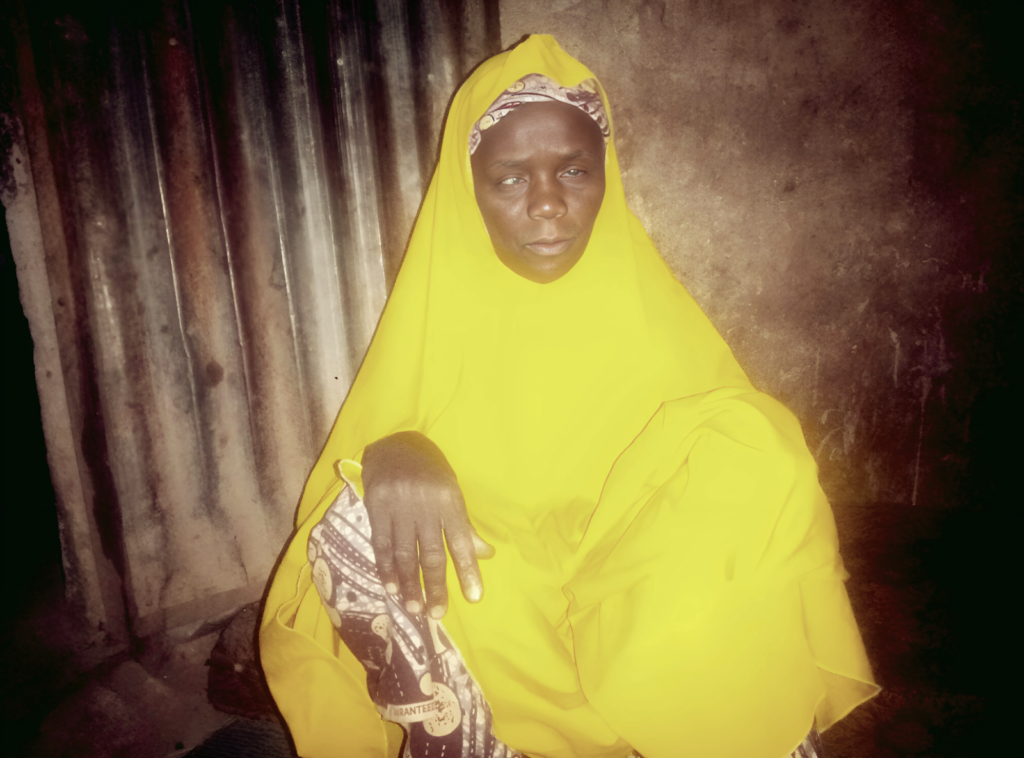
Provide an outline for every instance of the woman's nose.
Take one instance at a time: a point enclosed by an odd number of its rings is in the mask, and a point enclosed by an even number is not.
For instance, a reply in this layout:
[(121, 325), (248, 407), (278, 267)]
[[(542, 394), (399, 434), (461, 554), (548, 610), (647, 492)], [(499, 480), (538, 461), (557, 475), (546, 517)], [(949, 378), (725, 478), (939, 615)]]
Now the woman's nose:
[(530, 218), (539, 219), (549, 219), (561, 217), (567, 213), (568, 208), (559, 185), (557, 181), (547, 180), (540, 180), (533, 183), (528, 212)]

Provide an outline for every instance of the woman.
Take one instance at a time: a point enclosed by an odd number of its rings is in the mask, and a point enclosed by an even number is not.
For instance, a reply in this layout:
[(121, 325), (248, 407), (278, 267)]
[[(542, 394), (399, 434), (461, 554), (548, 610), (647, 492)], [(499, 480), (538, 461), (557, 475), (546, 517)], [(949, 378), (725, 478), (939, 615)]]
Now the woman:
[[(261, 656), (268, 681), (302, 756), (396, 756), (403, 733), (377, 712), (436, 731), (441, 712), (414, 704), (447, 688), (419, 673), (420, 696), (381, 668), (416, 667), (417, 644), (450, 655), (446, 681), (470, 709), (490, 709), (494, 736), (511, 750), (540, 758), (709, 755), (731, 758), (783, 758), (816, 726), (822, 730), (877, 692), (846, 597), (833, 520), (795, 418), (779, 404), (754, 390), (720, 337), (669, 271), (625, 202), (604, 96), (591, 73), (546, 36), (535, 36), (481, 65), (457, 93), (450, 110), (438, 165), (416, 224), (405, 261), (371, 347), (302, 497), (294, 535), (271, 586), (261, 630)], [(358, 561), (376, 561), (375, 590), (352, 578)], [(378, 610), (358, 614), (364, 591)]]

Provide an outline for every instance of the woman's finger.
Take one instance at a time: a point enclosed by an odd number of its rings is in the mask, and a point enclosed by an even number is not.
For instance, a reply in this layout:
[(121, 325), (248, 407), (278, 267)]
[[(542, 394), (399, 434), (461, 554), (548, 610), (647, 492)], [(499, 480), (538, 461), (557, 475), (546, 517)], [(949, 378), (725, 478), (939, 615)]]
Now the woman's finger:
[(471, 525), (471, 536), (474, 546), (475, 554), (478, 559), (488, 559), (493, 557), (497, 550), (491, 545), (482, 539)]
[(394, 541), (393, 551), (397, 568), (398, 579), (402, 597), (405, 602), (406, 610), (411, 613), (419, 613), (422, 609), (422, 593), (420, 585), (420, 569), (416, 538), (415, 524), (408, 519), (397, 520), (393, 527)]
[(392, 523), (390, 518), (375, 518), (374, 514), (378, 511), (367, 508), (370, 519), (371, 537), (371, 545), (373, 549), (376, 567), (379, 579), (389, 594), (398, 594), (398, 581), (392, 536)]
[(477, 562), (477, 554), (474, 539), (474, 532), (467, 519), (463, 517), (450, 519), (445, 525), (445, 536), (455, 569), (464, 597), (471, 602), (477, 602), (481, 599), (483, 590), (481, 574)]
[(423, 582), (428, 612), (432, 618), (439, 620), (446, 614), (448, 602), (446, 580), (446, 566), (447, 560), (442, 533), (442, 526), (439, 516), (421, 525), (417, 535), (419, 542), (419, 561), (423, 576)]

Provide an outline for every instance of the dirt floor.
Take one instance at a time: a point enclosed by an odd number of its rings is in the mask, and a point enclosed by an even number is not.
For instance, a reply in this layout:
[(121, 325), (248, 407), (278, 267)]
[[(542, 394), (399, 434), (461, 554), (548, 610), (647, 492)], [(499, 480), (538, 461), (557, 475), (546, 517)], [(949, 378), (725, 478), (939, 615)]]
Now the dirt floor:
[(219, 636), (216, 628), (195, 636), (196, 629), (179, 630), (147, 640), (133, 658), (127, 650), (105, 649), (89, 640), (63, 601), (59, 566), (52, 567), (30, 607), (4, 630), (0, 658), (3, 686), (4, 741), (8, 744), (0, 752), (12, 756), (104, 758), (108, 756), (184, 756), (232, 717), (215, 709), (207, 700), (207, 659)]
[[(249, 755), (287, 756), (290, 752), (259, 677), (252, 650), (257, 608), (246, 607), (232, 619), (179, 630), (143, 641), (134, 653), (93, 646), (63, 603), (59, 564), (38, 573), (24, 610), (5, 624), (0, 652), (2, 670), (5, 756), (108, 758)], [(998, 747), (998, 739), (986, 725), (997, 716), (999, 682), (1014, 662), (998, 649), (1011, 632), (1008, 624), (997, 622), (976, 582), (996, 558), (986, 555), (986, 514), (891, 506), (836, 509), (845, 559), (851, 574), (850, 593), (883, 693), (825, 734), (829, 758), (898, 758), (902, 756), (973, 756)], [(1003, 670), (990, 665), (998, 658)]]

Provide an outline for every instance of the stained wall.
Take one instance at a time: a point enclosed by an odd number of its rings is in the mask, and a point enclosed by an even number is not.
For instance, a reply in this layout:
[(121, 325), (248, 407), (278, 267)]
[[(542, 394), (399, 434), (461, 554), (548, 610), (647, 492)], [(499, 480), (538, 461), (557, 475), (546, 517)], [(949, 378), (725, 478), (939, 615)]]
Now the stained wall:
[(999, 430), (1021, 407), (1011, 387), (1019, 378), (1020, 263), (1019, 258), (1020, 98), (1003, 26), (1010, 24), (999, 3), (980, 10), (947, 2), (743, 0), (735, 1), (502, 0), (501, 37), (506, 46), (530, 32), (547, 32), (595, 71), (609, 93), (628, 198), (664, 257), (715, 323), (757, 385), (786, 402), (799, 416), (833, 502), (952, 506), (974, 499), (1004, 449)]

